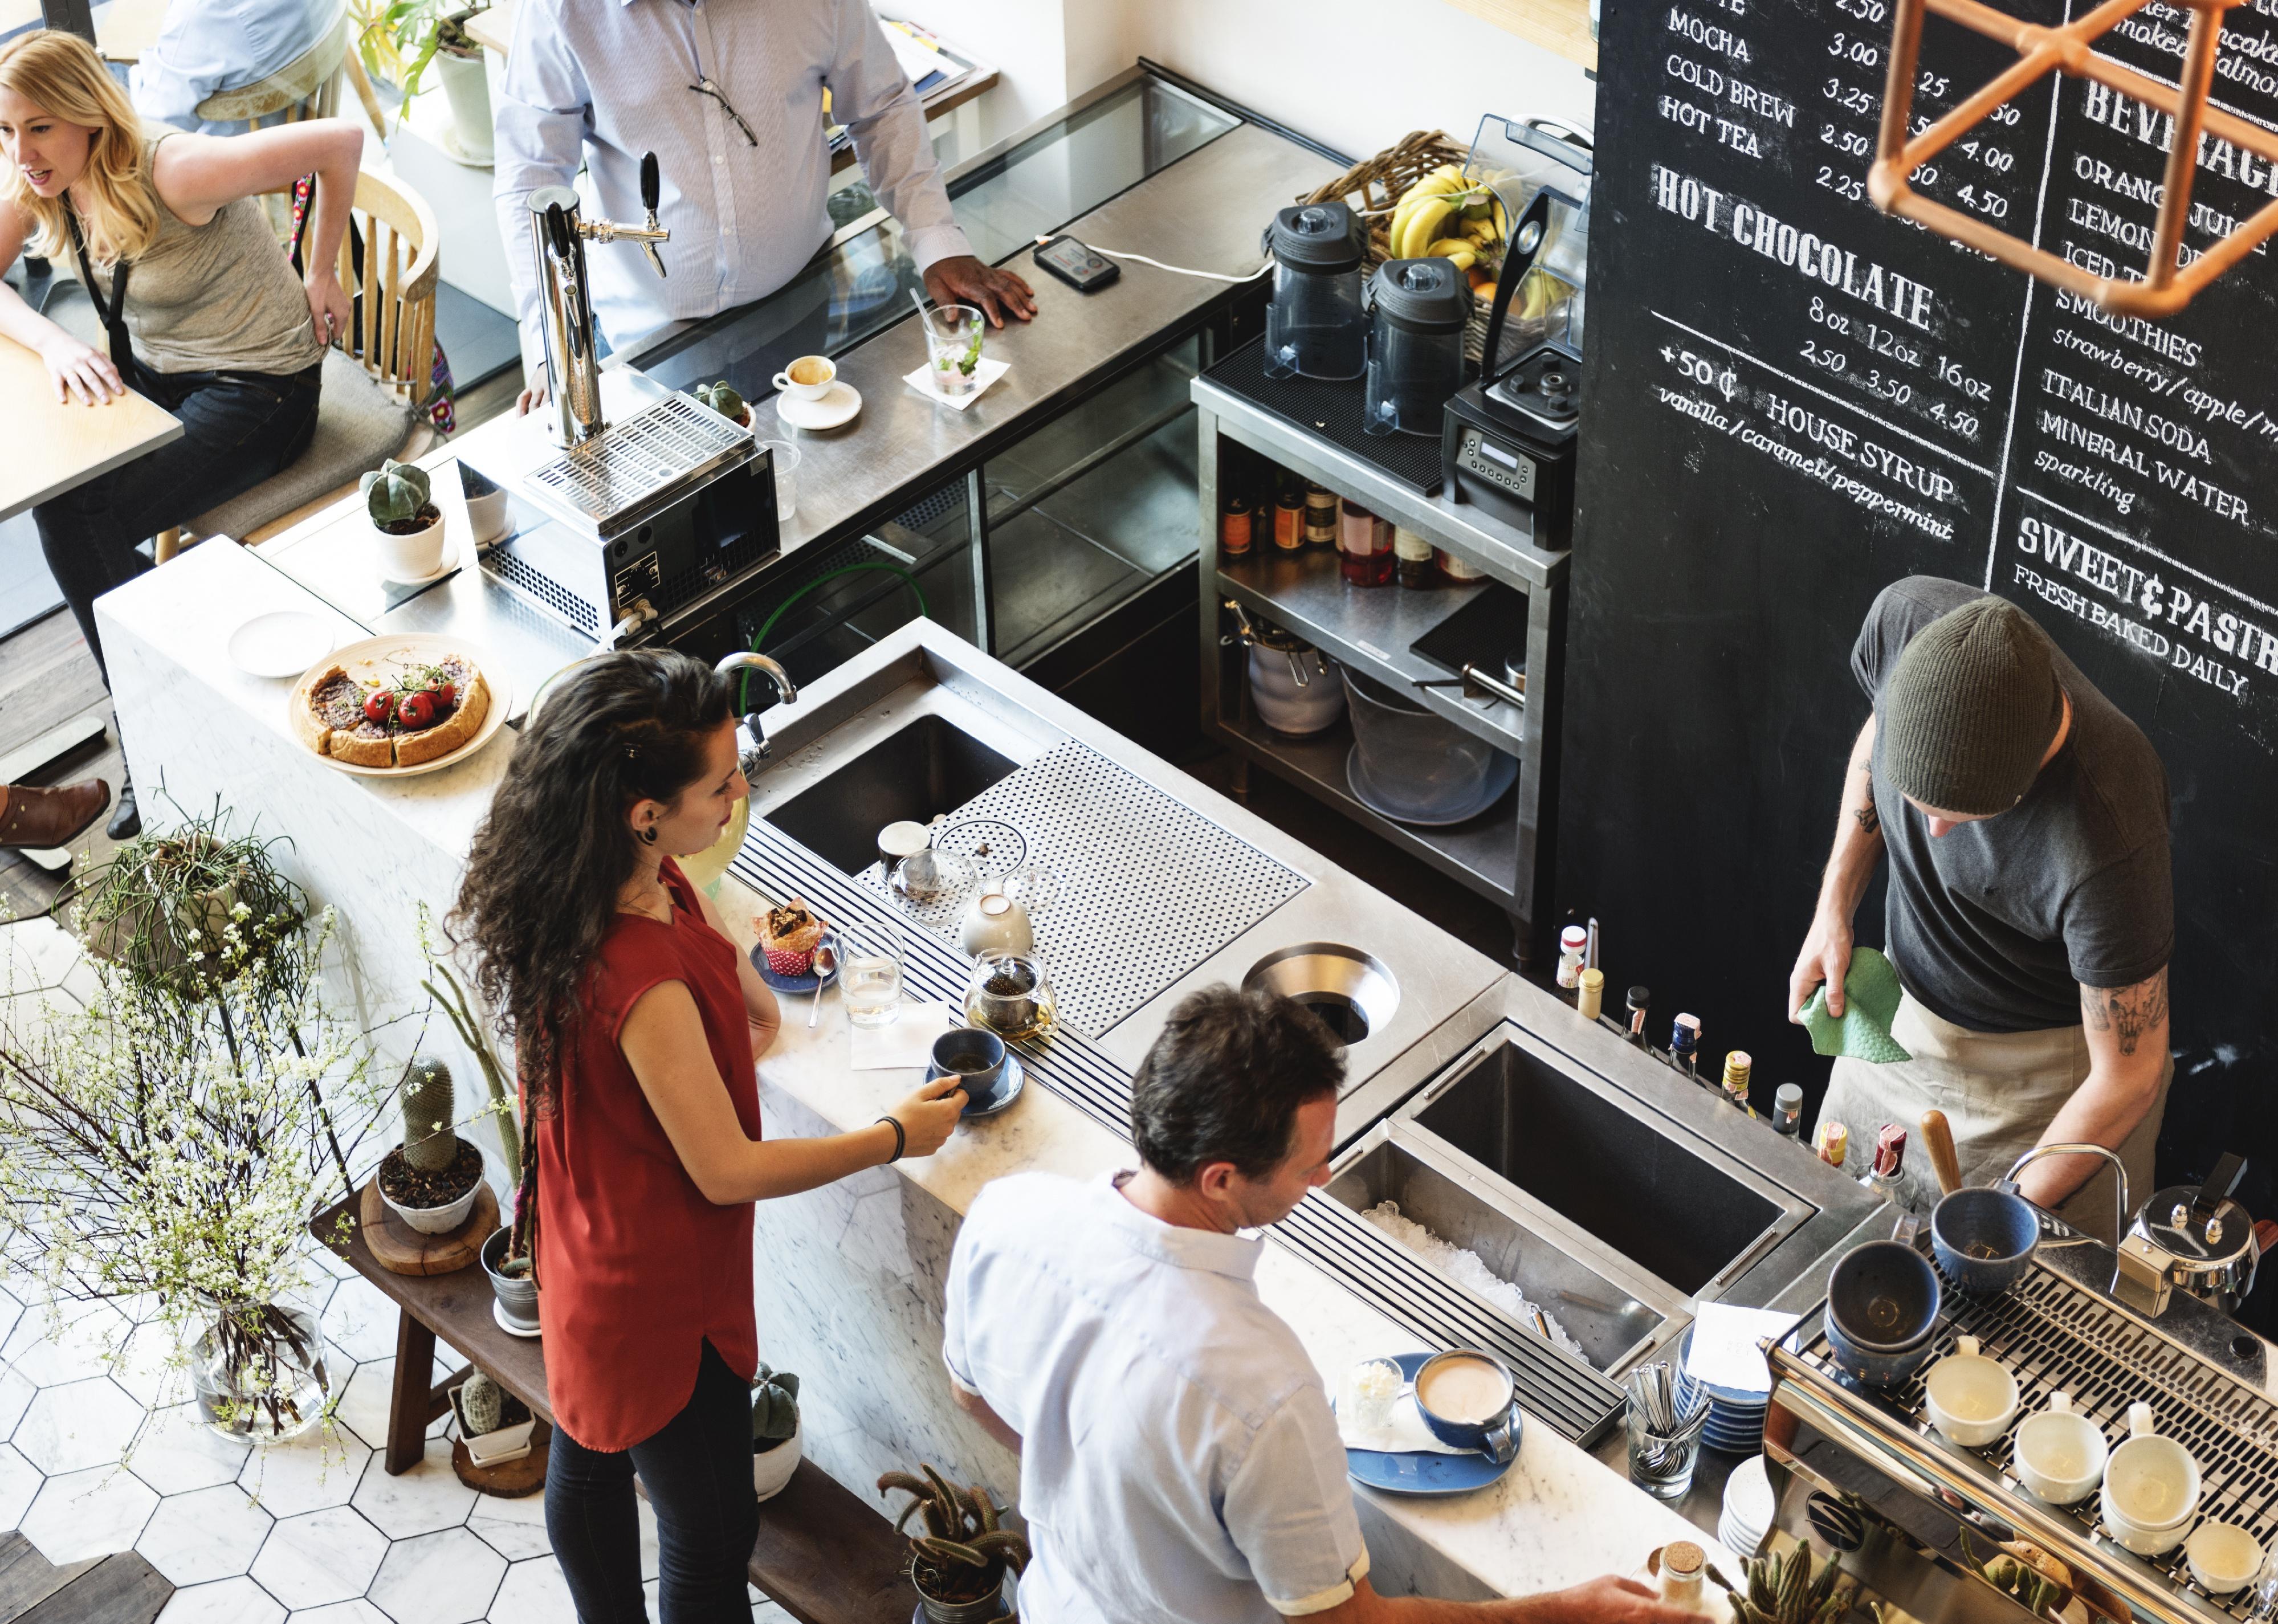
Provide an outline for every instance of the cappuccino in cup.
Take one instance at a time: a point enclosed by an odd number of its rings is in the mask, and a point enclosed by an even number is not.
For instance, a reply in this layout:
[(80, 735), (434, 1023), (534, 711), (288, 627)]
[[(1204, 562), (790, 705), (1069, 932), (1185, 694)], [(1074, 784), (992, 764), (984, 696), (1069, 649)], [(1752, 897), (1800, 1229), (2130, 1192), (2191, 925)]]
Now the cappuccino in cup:
[(1512, 1395), (1509, 1379), (1496, 1365), (1480, 1358), (1450, 1358), (1434, 1361), (1420, 1374), (1416, 1391), (1417, 1400), (1425, 1410), (1449, 1421), (1472, 1425), (1484, 1425), (1496, 1420), (1509, 1406)]

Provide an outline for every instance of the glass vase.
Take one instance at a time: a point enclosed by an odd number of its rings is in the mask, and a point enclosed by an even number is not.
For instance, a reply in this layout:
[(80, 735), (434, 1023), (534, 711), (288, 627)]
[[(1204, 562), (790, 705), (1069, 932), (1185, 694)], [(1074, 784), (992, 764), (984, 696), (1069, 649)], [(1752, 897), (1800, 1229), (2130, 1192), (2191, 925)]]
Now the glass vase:
[(185, 1338), (183, 1353), (202, 1418), (224, 1436), (264, 1443), (292, 1438), (320, 1422), (331, 1399), (324, 1339), (316, 1316), (303, 1309), (271, 1304), (233, 1304), (214, 1308), (211, 1318), (193, 1329)]

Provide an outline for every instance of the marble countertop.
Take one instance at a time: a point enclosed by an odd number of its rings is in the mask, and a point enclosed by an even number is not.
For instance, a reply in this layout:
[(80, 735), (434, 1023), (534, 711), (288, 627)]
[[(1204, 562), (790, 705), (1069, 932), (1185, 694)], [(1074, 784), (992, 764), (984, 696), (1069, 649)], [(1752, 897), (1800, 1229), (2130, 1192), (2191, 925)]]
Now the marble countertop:
[[(1731, 1573), (1739, 1563), (1674, 1509), (1647, 1496), (1592, 1455), (1540, 1424), (1525, 1429), (1518, 1461), (1496, 1486), (1478, 1494), (1441, 1498), (1389, 1496), (1357, 1489), (1373, 1513), (1394, 1522), (1486, 1593), (1513, 1595), (1563, 1587), (1606, 1573), (1633, 1574), (1650, 1550), (1676, 1538), (1698, 1540)], [(1046, 1089), (1031, 1086), (1006, 1112), (962, 1125), (937, 1155), (898, 1163), (895, 1170), (960, 1216), (988, 1181), (1016, 1171), (1044, 1170), (1079, 1178), (1135, 1164), (1131, 1147)], [(782, 1033), (758, 1066), (764, 1089), (782, 1091), (837, 1130), (852, 1131), (874, 1122), (921, 1085), (922, 1069), (852, 1071), (850, 1030), (836, 991), (825, 992), (816, 1026), (805, 1025), (812, 999), (786, 994)], [(1294, 1327), (1332, 1391), (1339, 1372), (1364, 1358), (1413, 1350), (1416, 1339), (1303, 1261), (1277, 1246), (1262, 1252), (1257, 1283), (1263, 1300)], [(765, 904), (731, 874), (715, 894), (723, 917), (745, 951), (756, 941), (752, 919)], [(1415, 1575), (1423, 1584), (1446, 1583), (1449, 1575), (1430, 1572)]]

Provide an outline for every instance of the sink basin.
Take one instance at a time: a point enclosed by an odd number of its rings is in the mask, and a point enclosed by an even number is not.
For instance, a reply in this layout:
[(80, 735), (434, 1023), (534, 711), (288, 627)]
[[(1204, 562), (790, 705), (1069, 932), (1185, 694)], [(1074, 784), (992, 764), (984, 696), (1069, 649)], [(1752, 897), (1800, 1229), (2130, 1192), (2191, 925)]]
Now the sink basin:
[(906, 725), (764, 815), (767, 821), (852, 876), (878, 861), (876, 835), (886, 825), (904, 820), (923, 823), (954, 811), (1016, 770), (1016, 763), (936, 714), (929, 713)]
[(1359, 1213), (1387, 1201), (1395, 1202), (1403, 1216), (1422, 1224), (1440, 1239), (1475, 1253), (1491, 1274), (1510, 1285), (1562, 1324), (1579, 1344), (1593, 1368), (1609, 1370), (1664, 1323), (1665, 1315), (1581, 1262), (1529, 1224), (1524, 1213), (1456, 1169), (1437, 1165), (1429, 1149), (1406, 1142), (1387, 1125), (1370, 1135), (1377, 1142), (1342, 1169), (1326, 1189), (1328, 1196)]
[(1788, 1213), (1786, 1206), (1708, 1157), (1658, 1121), (1507, 1039), (1492, 1043), (1421, 1103), (1400, 1113), (1559, 1216), (1605, 1249), (1688, 1296), (1733, 1273), (1774, 1237)]

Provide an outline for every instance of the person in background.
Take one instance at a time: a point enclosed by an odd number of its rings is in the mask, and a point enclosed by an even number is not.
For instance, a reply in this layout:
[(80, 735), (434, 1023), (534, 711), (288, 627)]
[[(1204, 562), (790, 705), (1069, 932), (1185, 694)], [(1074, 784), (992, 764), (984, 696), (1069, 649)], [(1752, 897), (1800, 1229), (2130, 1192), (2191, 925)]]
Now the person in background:
[[(310, 119), (226, 140), (167, 130), (149, 133), (90, 44), (70, 33), (35, 29), (0, 46), (0, 271), (23, 249), (76, 264), (108, 332), (108, 355), (88, 347), (0, 284), (0, 332), (42, 356), (58, 401), (96, 408), (136, 390), (181, 419), (181, 437), (34, 508), (46, 560), (100, 667), (103, 658), (92, 608), (96, 599), (151, 567), (138, 548), (144, 540), (270, 478), (302, 454), (314, 432), (325, 347), (350, 320), (350, 301), (333, 272), (354, 195), (363, 135), (353, 123)], [(257, 197), (313, 172), (318, 177), (305, 278), (296, 275), (273, 236)], [(108, 833), (123, 839), (140, 827), (131, 782), (122, 783)]]
[(519, 404), (525, 412), (547, 396), (525, 196), (539, 187), (573, 184), (583, 162), (601, 216), (638, 222), (640, 160), (652, 149), (660, 162), (669, 277), (660, 280), (638, 253), (605, 252), (590, 256), (592, 301), (606, 341), (620, 345), (678, 318), (703, 318), (776, 292), (810, 260), (833, 231), (825, 204), (831, 169), (821, 115), (823, 91), (830, 92), (832, 120), (846, 125), (873, 194), (903, 225), (905, 247), (935, 301), (977, 305), (994, 324), (1034, 315), (1034, 293), (1021, 278), (979, 261), (956, 224), (920, 102), (867, 0), (788, 0), (716, 5), (699, 0), (523, 0), (495, 111), (494, 198), (522, 327), (529, 385)]
[(127, 79), (134, 105), (145, 120), (207, 135), (242, 134), (248, 127), (243, 120), (209, 121), (200, 118), (196, 109), (215, 94), (254, 85), (287, 67), (315, 47), (340, 15), (339, 0), (170, 0), (157, 41), (134, 65)]
[[(1904, 990), (1891, 1034), (1912, 1058), (1885, 1065), (1838, 1057), (1821, 1113), (1866, 1143), (1886, 1121), (1913, 1131), (1927, 1109), (1943, 1110), (1953, 1131), (1963, 1184), (1990, 1184), (2035, 1144), (2090, 1141), (2117, 1152), (2138, 1197), (2153, 1189), (2153, 1151), (2174, 1069), (2169, 1046), (2167, 964), (2175, 939), (2167, 774), (2150, 742), (2014, 605), (1957, 582), (1916, 576), (1885, 587), (1870, 608), (1853, 651), (1853, 671), (1873, 707), (1851, 754), (1834, 845), (1788, 993), (1792, 1020), (1823, 981), (1837, 1016), (1853, 949), (1853, 917), (1880, 858), (1888, 851), (1885, 948)], [(2091, 1236), (2114, 1233), (2118, 1194), (2100, 1157), (2044, 1157), (2020, 1176), (2022, 1194)], [(1907, 1201), (1925, 1212), (1938, 1194), (1923, 1157), (1906, 1167)]]
[(99, 778), (50, 789), (19, 784), (0, 784), (0, 848), (59, 848), (88, 828), (111, 802), (107, 782)]
[(1382, 1597), (1373, 1590), (1337, 1424), (1320, 1379), (1293, 1330), (1259, 1300), (1253, 1277), (1268, 1226), (1327, 1178), (1342, 1055), (1314, 1015), (1276, 995), (1214, 987), (1177, 1004), (1135, 1077), (1131, 1119), (1140, 1169), (1086, 1181), (1028, 1172), (990, 1183), (973, 1204), (954, 1245), (947, 1285), (944, 1355), (958, 1404), (1021, 1458), (1021, 1502), (1035, 1554), (1021, 1582), (1021, 1613), (1040, 1624), (1266, 1624), (1282, 1615), (1345, 1624), (1686, 1624), (1691, 1615), (1660, 1604), (1643, 1585), (1607, 1576), (1563, 1591), (1483, 1604)]
[(546, 1487), (546, 1521), (581, 1624), (633, 1624), (646, 1618), (634, 1482), (637, 1472), (659, 1519), (664, 1620), (749, 1619), (745, 1577), (759, 1521), (752, 1471), (750, 1382), (759, 1358), (753, 1299), (753, 1202), (804, 1192), (945, 1143), (967, 1100), (953, 1079), (928, 1085), (869, 1127), (826, 1138), (762, 1140), (754, 1062), (780, 1028), (776, 998), (675, 859), (711, 847), (744, 796), (729, 680), (691, 655), (670, 650), (607, 653), (570, 668), (523, 731), (471, 850), (449, 932), (472, 951), (476, 982), (514, 1039), (524, 1117), (524, 1182), (515, 1200), (517, 1230), (531, 1235), (555, 1429)]

